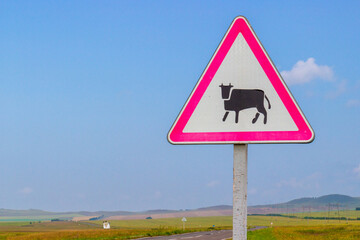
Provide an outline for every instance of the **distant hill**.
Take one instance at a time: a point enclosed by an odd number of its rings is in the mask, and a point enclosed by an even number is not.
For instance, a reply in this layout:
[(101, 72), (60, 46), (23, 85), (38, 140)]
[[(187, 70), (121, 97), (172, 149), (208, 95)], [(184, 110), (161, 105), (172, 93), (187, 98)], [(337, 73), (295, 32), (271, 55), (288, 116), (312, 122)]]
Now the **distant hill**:
[(303, 198), (295, 199), (284, 203), (268, 205), (264, 205), (252, 206), (255, 207), (267, 207), (282, 208), (291, 206), (294, 207), (310, 206), (314, 207), (319, 206), (326, 206), (329, 204), (339, 204), (339, 207), (344, 208), (350, 208), (348, 209), (359, 207), (360, 205), (360, 198), (347, 196), (348, 195), (332, 194), (331, 195), (327, 195), (319, 197)]
[(232, 210), (233, 208), (232, 206), (228, 205), (219, 205), (217, 206), (207, 207), (203, 208), (199, 208), (196, 210), (202, 211), (217, 210)]
[(6, 216), (7, 217), (11, 217), (26, 216), (30, 217), (33, 216), (37, 216), (41, 215), (44, 216), (53, 215), (56, 213), (36, 209), (20, 210), (16, 210), (0, 208), (0, 216), (2, 217)]
[[(52, 212), (35, 209), (23, 210), (0, 209), (0, 220), (3, 221), (28, 221), (37, 221), (50, 220), (56, 218), (66, 220), (77, 220), (75, 221), (94, 219), (116, 219), (120, 220), (131, 219), (144, 219), (148, 217), (157, 218), (191, 217), (212, 216), (232, 216), (232, 206), (226, 205), (220, 205), (218, 206), (214, 206), (195, 209), (177, 210), (166, 210), (162, 209), (139, 212), (119, 211), (102, 211), (56, 212)], [(296, 212), (319, 211), (324, 211), (342, 209), (354, 209), (360, 206), (360, 198), (337, 194), (332, 194), (319, 197), (310, 197), (295, 199), (284, 203), (263, 205), (249, 206), (248, 211), (249, 214), (287, 213)]]
[(337, 194), (333, 194), (331, 195), (327, 195), (316, 198), (302, 198), (293, 200), (286, 203), (287, 204), (299, 204), (318, 205), (331, 204), (339, 204), (342, 206), (354, 205), (355, 204), (356, 206), (360, 204), (360, 200), (357, 198), (352, 197), (344, 195)]
[(82, 215), (75, 213), (59, 213), (40, 210), (37, 209), (21, 210), (6, 209), (2, 208), (1, 210), (0, 208), (0, 221), (48, 221), (52, 219), (69, 220), (73, 219), (74, 217), (78, 217)]
[(261, 213), (259, 214), (268, 213), (276, 213), (293, 212), (316, 211), (321, 211), (334, 210), (338, 208), (341, 209), (354, 209), (360, 206), (360, 197), (353, 197), (345, 195), (335, 194), (330, 194), (332, 195), (327, 195), (319, 197), (315, 197), (301, 198), (293, 200), (283, 203), (266, 205), (262, 205), (250, 206), (248, 212), (251, 213)]

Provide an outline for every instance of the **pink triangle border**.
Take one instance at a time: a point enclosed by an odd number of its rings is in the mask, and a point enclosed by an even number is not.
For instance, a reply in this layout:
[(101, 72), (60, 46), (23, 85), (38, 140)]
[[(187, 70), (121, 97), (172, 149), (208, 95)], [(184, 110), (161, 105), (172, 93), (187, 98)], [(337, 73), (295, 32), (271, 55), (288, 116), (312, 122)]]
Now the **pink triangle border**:
[[(217, 144), (222, 143), (226, 144), (245, 143), (305, 143), (312, 142), (315, 136), (314, 132), (297, 104), (291, 94), (285, 83), (276, 69), (271, 60), (252, 29), (245, 17), (240, 17), (234, 18), (234, 20), (208, 65), (198, 82), (168, 134), (168, 141), (173, 144)], [(242, 33), (249, 46), (283, 103), (298, 128), (298, 131), (274, 131), (252, 132), (211, 132), (189, 133), (182, 132), (209, 85), (235, 40), (239, 33)]]

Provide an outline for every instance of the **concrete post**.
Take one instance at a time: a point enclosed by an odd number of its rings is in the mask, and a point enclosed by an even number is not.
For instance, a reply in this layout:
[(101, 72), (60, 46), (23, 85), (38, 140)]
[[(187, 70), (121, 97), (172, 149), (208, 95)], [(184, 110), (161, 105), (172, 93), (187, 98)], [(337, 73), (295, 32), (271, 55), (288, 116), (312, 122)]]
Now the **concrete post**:
[(248, 144), (234, 144), (234, 156), (233, 179), (233, 240), (247, 240), (247, 160)]

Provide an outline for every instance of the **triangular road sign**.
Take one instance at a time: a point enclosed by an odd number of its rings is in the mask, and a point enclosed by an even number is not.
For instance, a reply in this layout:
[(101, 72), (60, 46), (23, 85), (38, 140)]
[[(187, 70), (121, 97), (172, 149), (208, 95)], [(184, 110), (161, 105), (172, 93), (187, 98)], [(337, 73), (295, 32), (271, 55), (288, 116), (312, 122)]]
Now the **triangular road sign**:
[(247, 143), (307, 143), (314, 140), (314, 132), (279, 73), (246, 19), (238, 16), (231, 25), (185, 104), (169, 132), (168, 137), (169, 142), (173, 144), (211, 144), (226, 143), (230, 144)]

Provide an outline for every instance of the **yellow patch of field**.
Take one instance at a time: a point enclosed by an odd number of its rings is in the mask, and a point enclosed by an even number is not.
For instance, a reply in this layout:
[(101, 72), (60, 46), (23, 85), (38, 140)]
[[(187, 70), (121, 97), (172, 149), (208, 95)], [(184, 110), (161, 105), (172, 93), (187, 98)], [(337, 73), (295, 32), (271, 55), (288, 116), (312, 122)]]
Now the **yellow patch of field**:
[(49, 240), (82, 239), (124, 239), (128, 236), (143, 237), (147, 236), (147, 231), (125, 230), (106, 230), (100, 229), (98, 230), (72, 230), (62, 231), (42, 232), (30, 233), (14, 236), (9, 235), (6, 239), (11, 240), (31, 240), (35, 239), (40, 240)]

